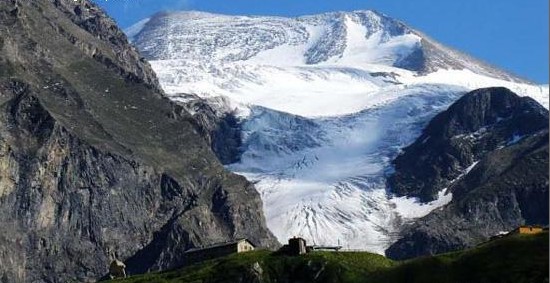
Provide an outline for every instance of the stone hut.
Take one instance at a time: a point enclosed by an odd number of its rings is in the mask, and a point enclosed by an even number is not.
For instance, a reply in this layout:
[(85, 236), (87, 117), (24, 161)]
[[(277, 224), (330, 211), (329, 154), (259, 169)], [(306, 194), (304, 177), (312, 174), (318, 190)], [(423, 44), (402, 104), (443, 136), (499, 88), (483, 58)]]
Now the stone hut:
[(109, 276), (111, 279), (120, 278), (126, 278), (126, 274), (125, 270), (126, 266), (123, 262), (117, 259), (114, 259), (111, 263), (109, 267)]
[(302, 238), (298, 237), (293, 237), (288, 240), (288, 249), (287, 251), (289, 255), (300, 255), (305, 254), (307, 253), (307, 249), (306, 240)]
[(108, 278), (112, 279), (119, 278), (126, 278), (126, 272), (125, 270), (126, 266), (123, 262), (118, 259), (118, 256), (116, 252), (115, 252), (110, 248), (107, 249), (107, 255), (108, 253), (111, 260), (111, 261), (109, 265), (109, 271)]

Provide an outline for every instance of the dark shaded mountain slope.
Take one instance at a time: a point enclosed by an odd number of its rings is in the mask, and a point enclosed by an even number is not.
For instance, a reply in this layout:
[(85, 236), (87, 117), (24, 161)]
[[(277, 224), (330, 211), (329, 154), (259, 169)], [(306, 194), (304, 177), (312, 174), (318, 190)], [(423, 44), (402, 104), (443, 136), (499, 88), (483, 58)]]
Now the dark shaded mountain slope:
[(127, 263), (129, 271), (133, 273), (173, 267), (181, 263), (181, 252), (189, 247), (246, 236), (260, 246), (278, 245), (266, 227), (260, 198), (253, 186), (242, 177), (227, 172), (216, 158), (200, 133), (200, 126), (186, 111), (164, 98), (151, 68), (128, 43), (125, 36), (101, 10), (88, 1), (56, 0), (20, 1), (0, 1), (0, 227), (0, 282), (89, 282), (105, 275), (110, 261), (109, 253), (114, 252)]
[(389, 179), (392, 191), (398, 195), (404, 195), (418, 197), (423, 201), (432, 201), (437, 193), (448, 186), (455, 179), (463, 173), (465, 169), (483, 157), (489, 152), (506, 145), (515, 139), (534, 134), (548, 127), (548, 111), (532, 99), (527, 97), (520, 97), (505, 88), (488, 88), (474, 91), (464, 96), (442, 113), (433, 118), (418, 139), (404, 150), (393, 162), (396, 171)]
[(521, 98), (506, 89), (492, 88), (478, 90), (467, 94), (448, 109), (434, 118), (418, 140), (396, 159), (396, 174), (392, 180), (396, 184), (409, 184), (398, 188), (414, 188), (413, 183), (425, 191), (412, 190), (412, 195), (431, 197), (433, 192), (448, 187), (453, 196), (451, 203), (441, 209), (434, 211), (405, 229), (402, 238), (391, 246), (386, 252), (389, 257), (401, 259), (423, 255), (440, 253), (472, 246), (502, 232), (507, 232), (523, 224), (547, 225), (549, 208), (548, 171), (548, 111), (529, 98)]

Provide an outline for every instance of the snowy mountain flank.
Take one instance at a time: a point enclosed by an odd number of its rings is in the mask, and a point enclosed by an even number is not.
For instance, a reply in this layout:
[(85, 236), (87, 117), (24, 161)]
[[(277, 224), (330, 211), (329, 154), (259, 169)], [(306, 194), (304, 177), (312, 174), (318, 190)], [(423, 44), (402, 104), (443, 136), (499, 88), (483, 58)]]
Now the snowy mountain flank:
[(469, 91), (480, 88), (499, 86), (506, 87), (521, 96), (530, 96), (548, 109), (548, 85), (536, 85), (445, 46), (398, 21), (374, 11), (338, 12), (296, 18), (218, 15), (199, 12), (180, 12), (160, 13), (143, 20), (126, 30), (128, 37), (152, 65), (167, 96), (182, 103), (189, 102), (189, 93), (210, 101), (219, 113), (232, 113), (239, 118), (241, 133), (240, 155), (237, 162), (225, 165), (231, 170), (254, 182), (263, 199), (268, 226), (281, 242), (292, 236), (301, 236), (316, 244), (341, 244), (348, 249), (365, 249), (379, 254), (398, 239), (401, 227), (452, 201), (452, 194), (443, 189), (435, 200), (424, 204), (415, 198), (394, 196), (387, 184), (387, 177), (393, 170), (391, 163), (404, 147), (416, 140), (429, 120)]

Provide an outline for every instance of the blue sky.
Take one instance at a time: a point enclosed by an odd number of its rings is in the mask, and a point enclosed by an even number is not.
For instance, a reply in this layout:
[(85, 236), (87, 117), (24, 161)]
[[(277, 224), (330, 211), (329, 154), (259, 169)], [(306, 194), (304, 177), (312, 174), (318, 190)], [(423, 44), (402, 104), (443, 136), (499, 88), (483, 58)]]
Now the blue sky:
[(227, 14), (295, 16), (341, 10), (346, 11), (365, 9), (374, 9), (400, 20), (447, 45), (468, 53), (487, 62), (539, 83), (548, 83), (549, 71), (549, 6), (549, 1), (544, 0), (377, 0), (169, 0), (96, 0), (122, 27), (126, 27), (161, 10), (196, 10)]

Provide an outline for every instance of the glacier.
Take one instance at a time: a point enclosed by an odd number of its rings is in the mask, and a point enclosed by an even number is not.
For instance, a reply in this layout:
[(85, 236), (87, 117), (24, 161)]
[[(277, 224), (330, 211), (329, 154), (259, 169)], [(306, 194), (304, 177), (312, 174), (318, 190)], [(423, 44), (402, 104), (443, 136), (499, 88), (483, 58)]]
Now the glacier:
[(443, 45), (398, 21), (374, 11), (337, 12), (293, 18), (254, 16), (226, 16), (194, 11), (160, 13), (137, 23), (125, 31), (130, 39), (151, 63), (167, 96), (176, 101), (185, 102), (183, 93), (195, 94), (210, 101), (223, 101), (225, 105), (215, 105), (225, 111), (235, 111), (241, 121), (243, 145), (239, 162), (226, 165), (228, 169), (254, 182), (263, 200), (268, 226), (282, 243), (292, 236), (302, 236), (311, 243), (322, 245), (342, 244), (346, 249), (358, 249), (381, 253), (398, 238), (402, 226), (450, 202), (453, 194), (442, 191), (436, 201), (421, 204), (417, 199), (393, 196), (386, 184), (386, 176), (392, 171), (391, 162), (403, 148), (415, 140), (430, 119), (468, 91), (483, 87), (504, 86), (521, 95), (530, 96), (548, 108), (548, 85), (536, 85)]

